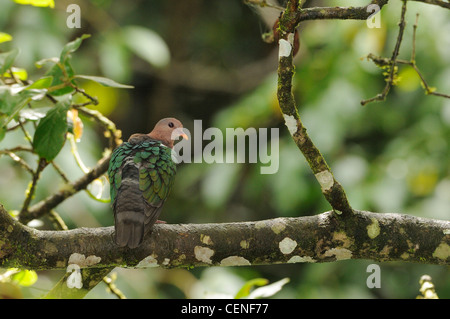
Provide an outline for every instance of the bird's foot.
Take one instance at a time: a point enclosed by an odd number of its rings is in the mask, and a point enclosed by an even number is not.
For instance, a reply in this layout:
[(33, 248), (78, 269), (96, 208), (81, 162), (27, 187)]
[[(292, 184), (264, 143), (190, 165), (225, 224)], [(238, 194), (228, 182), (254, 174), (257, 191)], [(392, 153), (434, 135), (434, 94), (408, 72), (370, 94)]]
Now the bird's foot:
[(154, 223), (157, 224), (166, 224), (167, 222), (166, 221), (158, 220)]

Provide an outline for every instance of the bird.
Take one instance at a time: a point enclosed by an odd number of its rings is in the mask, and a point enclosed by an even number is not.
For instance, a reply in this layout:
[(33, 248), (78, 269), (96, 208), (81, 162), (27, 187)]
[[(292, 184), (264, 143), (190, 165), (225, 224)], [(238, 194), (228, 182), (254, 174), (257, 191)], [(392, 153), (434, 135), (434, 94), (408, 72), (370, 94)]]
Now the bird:
[(156, 223), (173, 185), (176, 172), (176, 165), (172, 158), (173, 141), (181, 137), (188, 141), (188, 137), (184, 131), (182, 123), (175, 118), (165, 118), (157, 122), (153, 130), (147, 134), (136, 133), (130, 136), (127, 142), (123, 143), (112, 152), (108, 170), (108, 175), (110, 183), (110, 193), (112, 209), (114, 213), (114, 224), (115, 228), (114, 241), (120, 247), (137, 248), (143, 241), (145, 235), (151, 231), (152, 227)]

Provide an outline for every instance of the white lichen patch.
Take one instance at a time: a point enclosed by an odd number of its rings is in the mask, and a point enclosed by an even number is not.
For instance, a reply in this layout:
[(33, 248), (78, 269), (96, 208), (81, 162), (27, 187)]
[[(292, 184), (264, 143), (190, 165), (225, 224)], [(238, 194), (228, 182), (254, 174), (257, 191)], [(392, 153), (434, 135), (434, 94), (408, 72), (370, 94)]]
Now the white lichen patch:
[(289, 57), (290, 53), (291, 55), (292, 48), (292, 44), (288, 41), (284, 39), (280, 39), (279, 42), (279, 59), (282, 57)]
[(84, 264), (85, 256), (84, 254), (74, 253), (70, 255), (69, 259), (68, 264), (74, 264), (81, 265), (83, 262)]
[(334, 248), (327, 250), (324, 255), (326, 257), (330, 257), (335, 256), (335, 257), (337, 261), (342, 260), (350, 259), (352, 257), (352, 253), (349, 249), (343, 248)]
[(285, 120), (285, 124), (289, 131), (291, 135), (294, 135), (297, 131), (298, 127), (297, 126), (297, 122), (294, 116), (290, 115), (283, 114), (284, 120)]
[(200, 237), (200, 241), (205, 244), (208, 245), (212, 245), (214, 244), (209, 235), (207, 235), (201, 234)]
[(246, 259), (240, 256), (230, 256), (221, 260), (220, 265), (223, 266), (248, 266), (252, 264)]
[(293, 34), (295, 33), (289, 33), (287, 37), (288, 42), (293, 46), (294, 42), (295, 35)]
[(90, 266), (98, 263), (101, 261), (101, 257), (98, 257), (94, 255), (91, 255), (87, 257), (85, 261), (86, 262), (86, 266)]
[(91, 266), (97, 264), (101, 261), (101, 257), (98, 257), (94, 255), (91, 255), (86, 258), (84, 254), (74, 253), (69, 257), (68, 263), (69, 265), (71, 264), (75, 264), (81, 267), (86, 267)]
[(326, 170), (325, 170), (315, 174), (315, 176), (319, 183), (323, 191), (327, 191), (331, 189), (332, 188), (334, 184), (334, 180), (333, 176), (330, 171)]
[(244, 249), (248, 249), (249, 247), (249, 242), (245, 240), (242, 240), (240, 243), (240, 247)]
[(214, 250), (211, 249), (207, 247), (197, 246), (195, 246), (194, 249), (195, 258), (200, 261), (209, 264), (213, 263), (212, 262), (211, 258), (214, 254)]
[(379, 224), (377, 219), (373, 218), (371, 218), (372, 223), (371, 224), (367, 226), (367, 230), (368, 236), (372, 239), (376, 238), (380, 233), (380, 229)]
[(284, 220), (280, 218), (278, 218), (272, 221), (271, 229), (275, 234), (279, 234), (280, 233), (286, 228), (286, 224)]
[(450, 246), (447, 244), (443, 242), (435, 249), (435, 250), (432, 255), (434, 258), (438, 258), (442, 260), (447, 260), (450, 256)]
[(136, 266), (138, 268), (150, 268), (159, 267), (157, 259), (156, 260), (157, 255), (153, 254), (148, 256), (139, 262)]
[(279, 243), (279, 247), (280, 251), (284, 254), (290, 254), (296, 248), (297, 244), (297, 242), (288, 237), (286, 237), (281, 241)]
[(296, 255), (292, 257), (286, 262), (289, 263), (304, 263), (306, 262), (311, 263), (315, 263), (316, 261), (316, 260), (309, 256), (300, 256)]
[(266, 221), (259, 221), (255, 223), (255, 228), (257, 229), (261, 229), (266, 227)]

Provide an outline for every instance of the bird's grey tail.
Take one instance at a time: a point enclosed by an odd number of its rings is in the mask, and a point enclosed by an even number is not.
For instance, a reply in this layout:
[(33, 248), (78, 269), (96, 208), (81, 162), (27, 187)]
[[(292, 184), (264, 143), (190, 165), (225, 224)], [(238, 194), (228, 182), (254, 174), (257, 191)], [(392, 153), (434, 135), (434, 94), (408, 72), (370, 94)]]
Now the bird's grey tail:
[(144, 235), (144, 215), (137, 213), (133, 211), (123, 211), (116, 213), (115, 232), (115, 241), (118, 246), (123, 247), (127, 246), (130, 248), (136, 248), (142, 243)]
[(125, 164), (122, 171), (122, 182), (114, 204), (115, 218), (115, 241), (117, 245), (123, 247), (136, 248), (142, 243), (144, 235), (145, 221), (144, 205), (143, 203), (141, 191), (139, 189), (139, 171), (133, 162)]

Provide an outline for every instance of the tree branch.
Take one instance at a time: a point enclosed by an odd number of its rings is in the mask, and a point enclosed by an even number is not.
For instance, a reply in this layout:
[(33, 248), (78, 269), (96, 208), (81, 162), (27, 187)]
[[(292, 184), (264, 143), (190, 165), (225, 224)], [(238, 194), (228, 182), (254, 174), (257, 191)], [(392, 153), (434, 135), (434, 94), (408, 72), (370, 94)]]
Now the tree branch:
[(450, 265), (450, 221), (434, 220), (399, 214), (383, 214), (361, 211), (345, 217), (328, 212), (313, 216), (294, 218), (279, 218), (254, 222), (247, 222), (216, 224), (157, 224), (141, 246), (133, 250), (117, 247), (112, 240), (113, 227), (93, 228), (82, 228), (66, 231), (39, 231), (21, 224), (0, 207), (0, 267), (16, 267), (22, 269), (65, 269), (72, 263), (82, 268), (136, 267), (140, 268), (155, 267), (171, 268), (209, 266), (262, 265), (272, 264), (306, 262), (331, 262), (347, 259), (367, 259), (379, 261), (404, 261), (431, 264)]
[(422, 2), (428, 4), (436, 5), (445, 8), (450, 9), (450, 4), (449, 2), (445, 2), (440, 0), (408, 0), (411, 1)]
[(66, 199), (79, 191), (84, 189), (94, 180), (102, 175), (107, 171), (109, 165), (110, 155), (110, 154), (102, 158), (93, 169), (92, 169), (86, 174), (73, 183), (67, 184), (61, 188), (58, 192), (50, 196), (36, 204), (31, 207), (26, 214), (21, 214), (19, 218), (20, 222), (25, 224), (32, 220), (40, 217), (54, 208)]
[(326, 161), (309, 136), (300, 118), (292, 90), (292, 82), (295, 68), (293, 64), (294, 33), (297, 26), (296, 15), (298, 8), (298, 1), (290, 1), (279, 20), (279, 52), (278, 75), (278, 88), (277, 93), (280, 109), (284, 117), (286, 125), (296, 144), (306, 159), (311, 169), (319, 183), (323, 194), (334, 210), (338, 214), (344, 213), (348, 214), (352, 214), (352, 209), (349, 203), (344, 190), (334, 177)]
[(313, 20), (334, 19), (345, 20), (353, 19), (351, 20), (366, 20), (372, 13), (373, 15), (373, 10), (368, 10), (369, 6), (374, 5), (378, 5), (380, 9), (390, 1), (388, 0), (374, 0), (369, 4), (365, 6), (361, 7), (325, 7), (301, 8), (297, 11), (295, 21), (294, 23), (297, 25), (302, 21)]

